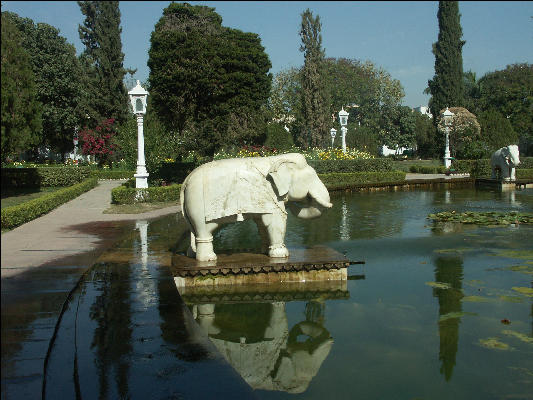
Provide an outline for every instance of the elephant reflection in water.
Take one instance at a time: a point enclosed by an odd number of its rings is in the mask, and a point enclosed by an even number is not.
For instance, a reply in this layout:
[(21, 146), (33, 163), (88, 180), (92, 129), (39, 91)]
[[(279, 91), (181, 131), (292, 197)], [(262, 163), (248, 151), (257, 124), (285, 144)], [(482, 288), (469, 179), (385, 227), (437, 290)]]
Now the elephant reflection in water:
[[(193, 306), (193, 314), (197, 321), (217, 348), (250, 386), (254, 389), (285, 391), (291, 393), (300, 393), (304, 392), (331, 350), (333, 340), (328, 331), (320, 324), (321, 319), (309, 318), (297, 324), (289, 331), (284, 302), (269, 303), (227, 304), (206, 304)], [(245, 307), (248, 311), (242, 314)], [(301, 342), (302, 336), (307, 339)]]

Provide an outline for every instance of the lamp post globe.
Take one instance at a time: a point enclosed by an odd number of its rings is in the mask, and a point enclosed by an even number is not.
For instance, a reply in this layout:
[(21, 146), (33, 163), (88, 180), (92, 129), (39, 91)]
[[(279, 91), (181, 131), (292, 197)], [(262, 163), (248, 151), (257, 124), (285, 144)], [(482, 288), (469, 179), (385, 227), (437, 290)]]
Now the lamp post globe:
[(339, 117), (339, 122), (341, 126), (342, 140), (342, 148), (344, 153), (346, 153), (346, 139), (347, 127), (346, 127), (348, 119), (349, 113), (345, 111), (343, 107), (342, 107), (341, 111), (338, 113)]
[(452, 158), (450, 154), (449, 137), (449, 133), (453, 122), (453, 118), (455, 114), (453, 113), (447, 107), (443, 114), (443, 118), (445, 129), (445, 145), (444, 164), (445, 168), (450, 168)]
[(139, 80), (137, 80), (137, 85), (132, 89), (128, 93), (131, 103), (133, 112), (137, 119), (138, 137), (138, 153), (137, 168), (135, 176), (136, 180), (136, 188), (148, 188), (148, 183), (147, 179), (149, 175), (146, 169), (146, 164), (145, 160), (144, 147), (143, 120), (144, 115), (146, 112), (148, 92), (141, 86)]

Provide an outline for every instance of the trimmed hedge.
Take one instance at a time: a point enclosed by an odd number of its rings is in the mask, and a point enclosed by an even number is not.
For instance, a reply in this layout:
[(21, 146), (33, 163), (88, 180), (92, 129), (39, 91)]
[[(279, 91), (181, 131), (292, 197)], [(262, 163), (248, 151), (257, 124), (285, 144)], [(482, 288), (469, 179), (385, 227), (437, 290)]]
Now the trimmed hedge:
[(5, 208), (1, 210), (1, 223), (2, 229), (11, 229), (21, 225), (49, 212), (55, 208), (75, 198), (93, 188), (97, 186), (98, 182), (98, 178), (94, 177), (90, 177), (81, 182), (69, 187), (58, 190), (54, 192), (15, 206)]
[(345, 173), (341, 173), (319, 174), (319, 177), (329, 190), (336, 190), (361, 186), (367, 186), (376, 183), (393, 183), (406, 181), (405, 180), (406, 173), (402, 171), (391, 171), (387, 172), (365, 172)]
[(412, 165), (409, 167), (409, 171), (413, 173), (430, 174), (443, 174), (447, 171), (446, 170), (445, 166), (428, 166), (416, 165)]
[[(482, 159), (478, 160), (454, 160), (452, 163), (452, 167), (456, 169), (457, 172), (466, 173), (470, 173), (470, 177), (491, 177), (491, 172), (490, 159)], [(528, 178), (527, 173), (522, 173), (518, 172), (524, 170), (529, 170), (533, 169), (533, 157), (525, 157), (519, 161), (521, 161), (517, 168), (516, 167), (517, 179), (522, 174), (523, 178)]]
[(170, 163), (166, 162), (159, 165), (152, 171), (149, 171), (149, 181), (153, 184), (159, 184), (163, 181), (169, 183), (182, 183), (185, 178), (197, 167), (201, 165), (202, 163), (198, 161), (194, 162), (174, 162)]
[(531, 169), (518, 169), (517, 167), (516, 172), (516, 178), (519, 179), (533, 179), (533, 168)]
[[(128, 183), (127, 183), (111, 190), (112, 204), (127, 204), (159, 202), (163, 202), (178, 201), (180, 196), (181, 184), (176, 184), (167, 186), (155, 187), (149, 187), (145, 189), (137, 189), (134, 187), (128, 187)], [(138, 192), (142, 193), (137, 199), (137, 195)]]
[(100, 179), (108, 179), (112, 180), (127, 179), (131, 179), (136, 172), (134, 171), (124, 171), (108, 169), (101, 169), (103, 170), (98, 170), (92, 171), (92, 175), (95, 176)]
[(36, 168), (1, 168), (1, 183), (3, 187), (46, 187), (69, 186), (76, 184), (90, 177), (92, 170), (88, 167), (40, 167)]
[(394, 164), (392, 159), (386, 158), (374, 158), (372, 159), (337, 160), (308, 160), (308, 164), (313, 167), (318, 174), (339, 173), (368, 172), (389, 172), (394, 170)]

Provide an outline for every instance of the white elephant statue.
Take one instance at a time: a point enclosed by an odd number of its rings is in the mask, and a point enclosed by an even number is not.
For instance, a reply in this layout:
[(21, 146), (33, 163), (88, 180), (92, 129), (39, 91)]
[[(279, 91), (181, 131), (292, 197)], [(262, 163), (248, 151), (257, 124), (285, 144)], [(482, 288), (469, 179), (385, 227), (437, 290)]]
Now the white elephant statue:
[(320, 216), (323, 209), (332, 207), (328, 191), (312, 167), (308, 165), (303, 155), (296, 153), (291, 153), (276, 156), (227, 159), (215, 161), (202, 165), (191, 172), (183, 182), (180, 199), (183, 215), (191, 231), (191, 240), (188, 255), (199, 261), (214, 261), (217, 257), (213, 249), (213, 232), (222, 224), (251, 218), (257, 224), (263, 245), (262, 250), (271, 257), (288, 257), (289, 253), (284, 243), (287, 215), (285, 204), (297, 216), (303, 218), (314, 218)]
[(517, 145), (508, 145), (510, 146), (503, 147), (493, 153), (491, 159), (492, 179), (497, 179), (498, 176), (497, 171), (499, 170), (501, 174), (501, 180), (506, 181), (514, 181), (516, 178), (515, 171), (515, 167), (520, 164), (519, 155), (519, 149)]

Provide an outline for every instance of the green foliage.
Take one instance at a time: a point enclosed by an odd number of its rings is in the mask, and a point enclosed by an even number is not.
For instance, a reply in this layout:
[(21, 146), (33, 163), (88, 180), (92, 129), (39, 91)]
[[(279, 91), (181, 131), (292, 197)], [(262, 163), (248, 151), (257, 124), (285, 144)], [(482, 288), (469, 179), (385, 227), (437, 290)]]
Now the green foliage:
[(80, 39), (85, 46), (85, 50), (81, 57), (81, 62), (84, 69), (86, 87), (80, 107), (83, 116), (87, 115), (91, 118), (85, 120), (85, 125), (92, 127), (97, 123), (105, 119), (113, 118), (121, 125), (129, 116), (129, 100), (123, 80), (127, 72), (123, 66), (124, 55), (122, 51), (119, 1), (77, 1), (82, 13), (85, 17), (84, 24), (79, 26), (78, 30)]
[(441, 151), (437, 147), (438, 143), (437, 138), (436, 129), (431, 120), (428, 116), (420, 113), (415, 113), (415, 139), (417, 146), (417, 153), (420, 158), (437, 158)]
[(151, 36), (148, 65), (150, 69), (150, 91), (153, 107), (167, 131), (180, 137), (184, 150), (195, 150), (210, 156), (223, 145), (240, 145), (264, 141), (266, 122), (266, 106), (272, 77), (268, 72), (271, 65), (257, 34), (243, 32), (221, 26), (222, 19), (211, 7), (171, 3), (164, 11)]
[(197, 167), (202, 164), (198, 161), (194, 162), (164, 162), (160, 164), (151, 172), (149, 177), (152, 184), (158, 184), (164, 182), (168, 184), (171, 183), (182, 183), (185, 178)]
[(414, 145), (415, 141), (416, 116), (410, 108), (411, 107), (395, 105), (397, 106), (385, 106), (381, 108), (386, 110), (386, 112), (381, 113), (380, 134), (381, 143), (392, 149), (404, 147), (406, 148)]
[(111, 165), (113, 155), (116, 150), (117, 145), (113, 142), (116, 135), (115, 121), (112, 119), (106, 119), (99, 123), (97, 127), (94, 130), (86, 127), (80, 131), (79, 136), (82, 147), (82, 153), (85, 155), (93, 155), (98, 157), (99, 166), (107, 165)]
[(285, 130), (283, 124), (273, 122), (273, 123), (268, 124), (267, 129), (266, 139), (264, 143), (265, 146), (279, 150), (288, 150), (294, 146), (294, 142), (291, 134)]
[(329, 105), (330, 103), (329, 94), (326, 89), (325, 80), (326, 75), (325, 66), (325, 53), (322, 47), (321, 24), (319, 16), (314, 17), (311, 11), (308, 9), (301, 14), (302, 19), (301, 23), (300, 34), (302, 42), (300, 49), (304, 54), (304, 64), (301, 71), (301, 99), (302, 125), (298, 139), (299, 144), (305, 148), (309, 147), (326, 146), (329, 141), (329, 128), (330, 124)]
[(24, 34), (23, 46), (30, 56), (35, 77), (39, 102), (43, 103), (42, 118), (42, 137), (39, 144), (47, 146), (64, 155), (73, 149), (73, 137), (75, 129), (79, 122), (78, 107), (82, 93), (81, 82), (81, 71), (74, 46), (66, 41), (64, 37), (60, 36), (58, 29), (45, 23), (35, 23), (29, 18), (22, 18), (13, 13), (6, 13)]
[(446, 168), (443, 166), (437, 166), (417, 165), (412, 165), (409, 167), (409, 171), (413, 173), (430, 174), (442, 174), (446, 172)]
[(91, 176), (95, 176), (99, 179), (116, 180), (133, 178), (135, 171), (128, 171), (108, 169), (99, 169), (91, 171)]
[[(347, 147), (370, 153), (371, 155), (376, 156), (379, 154), (381, 141), (377, 132), (368, 126), (363, 125), (359, 126), (356, 122), (349, 121), (347, 126), (348, 132), (346, 138)], [(339, 141), (339, 137), (334, 140), (337, 144)]]
[(388, 158), (375, 158), (371, 159), (338, 160), (308, 160), (308, 164), (313, 167), (318, 174), (339, 173), (368, 172), (389, 172), (393, 171), (393, 161)]
[(181, 184), (174, 184), (174, 185), (155, 187), (149, 187), (145, 189), (137, 189), (133, 187), (127, 187), (127, 185), (123, 185), (112, 190), (111, 195), (113, 204), (130, 204), (141, 203), (178, 201), (180, 196)]
[(12, 20), (11, 14), (3, 12), (1, 16), (1, 55), (1, 143), (2, 161), (15, 156), (22, 151), (37, 144), (40, 140), (40, 135), (42, 127), (42, 106), (38, 99), (37, 88), (29, 54), (22, 46), (24, 38)]
[(75, 198), (93, 188), (97, 186), (98, 182), (98, 178), (92, 177), (74, 185), (37, 198), (16, 206), (3, 208), (1, 211), (1, 223), (2, 229), (12, 229), (49, 212), (55, 208)]
[(509, 119), (515, 133), (519, 136), (521, 153), (529, 156), (533, 155), (533, 64), (524, 63), (508, 65), (506, 69), (488, 73), (479, 80), (480, 93), (479, 106), (484, 111), (496, 110), (503, 116)]
[(365, 186), (371, 186), (377, 183), (397, 183), (405, 181), (405, 177), (406, 173), (402, 171), (390, 171), (386, 172), (363, 172), (319, 174), (321, 180), (329, 190), (339, 190)]
[(457, 1), (439, 1), (438, 11), (437, 15), (439, 26), (439, 32), (437, 42), (433, 44), (433, 53), (435, 56), (435, 74), (432, 80), (428, 80), (428, 88), (431, 95), (429, 106), (435, 117), (438, 112), (446, 107), (464, 107), (463, 65), (462, 56), (462, 48), (465, 42), (461, 40), (462, 32), (460, 21), (459, 6)]
[(458, 159), (452, 161), (452, 168), (461, 173), (469, 173), (471, 177), (477, 178), (475, 177), (490, 176), (491, 174), (490, 159), (464, 160), (456, 160)]
[(518, 140), (518, 136), (515, 132), (509, 120), (497, 111), (495, 110), (489, 110), (481, 113), (478, 117), (479, 122), (481, 126), (481, 131), (482, 139), (488, 146), (489, 152), (493, 152), (502, 147), (512, 144), (517, 144)]
[(41, 167), (37, 168), (2, 168), (1, 173), (1, 181), (3, 187), (38, 187), (67, 186), (76, 184), (87, 178), (91, 175), (91, 171), (90, 167)]
[(519, 179), (533, 179), (533, 169), (529, 169), (517, 168), (516, 171), (516, 178)]

